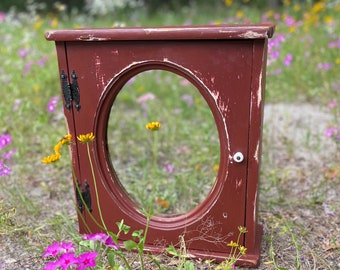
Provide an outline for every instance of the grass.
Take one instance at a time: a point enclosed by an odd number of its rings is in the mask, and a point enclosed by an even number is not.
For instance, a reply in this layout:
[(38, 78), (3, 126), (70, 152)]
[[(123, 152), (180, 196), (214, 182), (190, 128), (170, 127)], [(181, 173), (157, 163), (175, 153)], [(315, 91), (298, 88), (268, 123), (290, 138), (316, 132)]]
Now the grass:
[[(4, 159), (5, 164), (12, 170), (10, 176), (0, 176), (0, 238), (7, 254), (20, 254), (27, 250), (35, 257), (40, 257), (44, 248), (53, 241), (77, 238), (72, 232), (76, 223), (69, 164), (67, 152), (61, 154), (67, 156), (52, 167), (41, 164), (40, 160), (50, 152), (50, 147), (66, 132), (60, 99), (53, 111), (49, 112), (47, 107), (52, 97), (60, 96), (59, 79), (54, 44), (44, 40), (43, 35), (46, 29), (86, 26), (141, 25), (170, 25), (220, 23), (260, 22), (264, 18), (277, 24), (276, 32), (270, 43), (268, 58), (266, 102), (273, 109), (267, 111), (263, 140), (263, 158), (260, 195), (260, 219), (264, 226), (261, 269), (336, 269), (339, 265), (339, 199), (339, 157), (336, 139), (323, 137), (326, 128), (339, 126), (339, 107), (328, 107), (329, 102), (338, 100), (340, 65), (340, 23), (338, 18), (339, 6), (336, 1), (325, 1), (325, 5), (319, 10), (312, 5), (300, 6), (287, 6), (277, 11), (259, 10), (248, 5), (227, 7), (222, 4), (186, 7), (174, 12), (168, 12), (151, 16), (142, 9), (116, 15), (114, 19), (109, 17), (93, 18), (79, 14), (71, 17), (63, 13), (40, 16), (33, 7), (31, 13), (21, 14), (10, 13), (0, 20), (0, 49), (2, 96), (0, 111), (0, 133), (11, 134), (12, 142), (0, 149), (1, 153), (17, 149), (10, 159)], [(167, 72), (154, 71), (142, 73), (125, 86), (112, 110), (109, 126), (109, 150), (114, 165), (118, 172), (125, 187), (141, 205), (146, 201), (153, 178), (160, 179), (156, 184), (154, 197), (160, 198), (154, 206), (159, 213), (182, 213), (191, 209), (205, 197), (214, 180), (219, 157), (217, 131), (206, 103), (192, 86), (188, 85), (180, 76)], [(161, 129), (157, 131), (157, 156), (159, 168), (155, 170), (148, 166), (154, 143), (154, 134), (145, 129), (145, 124), (151, 121), (161, 121)], [(136, 101), (147, 93), (154, 95), (155, 99), (147, 101), (147, 108)], [(13, 250), (4, 242), (10, 238), (21, 250)], [(138, 189), (133, 181), (137, 178), (142, 180)], [(202, 125), (204, 132), (195, 130), (195, 125)], [(281, 109), (280, 104), (290, 104)], [(136, 132), (129, 137), (132, 128)], [(167, 105), (160, 107), (158, 101)], [(142, 136), (144, 144), (138, 143)], [(190, 155), (190, 151), (198, 154), (194, 156)]]
[[(142, 73), (134, 77), (134, 80), (126, 85), (118, 96), (112, 108), (108, 129), (108, 145), (114, 167), (122, 183), (141, 206), (148, 207), (150, 194), (152, 189), (151, 199), (157, 198), (153, 206), (154, 212), (178, 214), (189, 211), (206, 197), (216, 178), (219, 161), (219, 144), (217, 130), (211, 113), (208, 106), (195, 87), (182, 77), (166, 71), (156, 70)], [(154, 121), (159, 121), (162, 125), (158, 131), (150, 132), (145, 128), (145, 124)], [(192, 129), (196, 126), (202, 127), (199, 131)], [(154, 161), (149, 161), (152, 155)]]

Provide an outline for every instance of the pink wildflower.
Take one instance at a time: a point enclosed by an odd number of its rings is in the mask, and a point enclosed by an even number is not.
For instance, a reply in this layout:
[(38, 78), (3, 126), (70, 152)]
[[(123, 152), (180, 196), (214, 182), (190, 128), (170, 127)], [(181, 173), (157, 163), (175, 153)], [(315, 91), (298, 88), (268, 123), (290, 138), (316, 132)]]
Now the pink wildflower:
[(118, 247), (114, 242), (111, 236), (108, 235), (104, 233), (96, 233), (94, 234), (87, 234), (83, 236), (84, 241), (85, 240), (88, 240), (97, 241), (102, 243), (108, 247), (114, 248), (114, 249), (118, 250)]
[(47, 106), (47, 110), (51, 113), (53, 113), (55, 111), (57, 104), (59, 100), (59, 97), (57, 96), (53, 96), (55, 97), (50, 98), (50, 100)]
[(78, 260), (75, 257), (75, 253), (65, 253), (61, 255), (58, 261), (58, 262), (62, 268), (63, 269), (65, 270), (68, 269), (69, 266), (73, 266), (73, 265), (77, 264)]
[(328, 107), (331, 108), (337, 107), (338, 104), (337, 101), (333, 100), (334, 101), (330, 101), (328, 104)]
[(150, 100), (154, 100), (155, 99), (155, 95), (152, 93), (147, 93), (141, 96), (137, 99), (137, 103), (141, 104), (146, 102)]
[(77, 258), (78, 262), (78, 266), (77, 270), (83, 270), (87, 268), (87, 267), (91, 267), (96, 266), (96, 262), (95, 260), (98, 255), (98, 253), (94, 252), (87, 252), (82, 254)]
[(43, 257), (47, 257), (50, 256), (55, 257), (60, 253), (62, 252), (62, 248), (59, 243), (60, 242), (55, 242), (53, 243), (49, 246), (48, 246), (43, 254)]

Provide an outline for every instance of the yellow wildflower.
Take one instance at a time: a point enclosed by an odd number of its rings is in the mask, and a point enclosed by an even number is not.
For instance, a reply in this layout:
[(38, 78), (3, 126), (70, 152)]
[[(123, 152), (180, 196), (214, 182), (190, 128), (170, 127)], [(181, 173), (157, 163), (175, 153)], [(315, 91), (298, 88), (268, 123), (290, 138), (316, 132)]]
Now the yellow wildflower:
[(89, 132), (91, 133), (83, 134), (82, 134), (78, 136), (77, 137), (78, 140), (83, 143), (87, 143), (93, 141), (95, 139), (95, 135), (94, 137), (93, 132)]
[(61, 141), (60, 140), (54, 147), (55, 154), (56, 153), (60, 153), (60, 149), (62, 145)]
[(241, 19), (242, 18), (244, 14), (242, 10), (238, 10), (236, 13), (236, 17), (239, 19)]
[(301, 6), (299, 4), (295, 4), (293, 8), (294, 11), (297, 12), (301, 10)]
[(324, 17), (323, 21), (327, 24), (330, 25), (334, 22), (334, 18), (331, 16), (328, 16)]
[(238, 226), (238, 229), (240, 233), (246, 233), (247, 231), (247, 229), (246, 228), (242, 226)]
[(57, 27), (59, 22), (58, 23), (58, 18), (55, 17), (55, 19), (54, 17), (50, 23), (50, 25), (52, 28), (56, 28)]
[(39, 30), (41, 27), (43, 23), (43, 22), (40, 18), (35, 22), (34, 27), (35, 30)]
[(59, 142), (63, 145), (66, 145), (64, 144), (69, 145), (71, 143), (72, 135), (70, 134), (68, 134), (64, 136)]
[(233, 1), (231, 0), (226, 0), (224, 1), (227, 6), (231, 6), (233, 3)]
[(227, 245), (227, 246), (232, 247), (238, 247), (239, 245), (239, 244), (231, 240)]
[(56, 161), (60, 159), (61, 156), (60, 151), (61, 146), (67, 144), (65, 145), (69, 145), (71, 143), (72, 135), (70, 134), (68, 134), (58, 141), (58, 142), (54, 147), (54, 151), (55, 153), (42, 159), (42, 162), (48, 164), (46, 163), (51, 163)]
[(314, 13), (315, 14), (326, 9), (325, 6), (325, 4), (321, 2), (317, 2), (312, 8), (311, 13)]
[(291, 4), (291, 0), (283, 0), (284, 7), (285, 6), (290, 6)]
[(241, 255), (245, 255), (247, 250), (248, 249), (243, 246), (240, 246), (238, 247)]
[(51, 155), (46, 157), (42, 159), (42, 162), (46, 164), (55, 162), (59, 160), (61, 156), (59, 152), (58, 153), (52, 154)]
[(152, 131), (158, 130), (160, 127), (160, 123), (158, 122), (151, 122), (147, 124), (146, 123), (146, 128)]
[(290, 34), (291, 33), (295, 31), (296, 29), (296, 27), (295, 26), (291, 26), (291, 28), (290, 26), (288, 30)]

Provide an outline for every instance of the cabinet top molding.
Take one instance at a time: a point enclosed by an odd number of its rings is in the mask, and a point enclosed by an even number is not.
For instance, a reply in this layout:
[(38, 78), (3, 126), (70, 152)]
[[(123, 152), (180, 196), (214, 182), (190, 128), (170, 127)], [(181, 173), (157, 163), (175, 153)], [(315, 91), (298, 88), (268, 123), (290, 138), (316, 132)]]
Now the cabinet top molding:
[(200, 26), (196, 25), (188, 26), (176, 26), (154, 27), (140, 27), (108, 28), (82, 28), (76, 29), (54, 30), (47, 31), (45, 34), (45, 39), (52, 41), (99, 41), (150, 40), (216, 40), (239, 39), (262, 39), (271, 38), (275, 30), (274, 24), (268, 23), (263, 24), (244, 24), (226, 25), (222, 24), (216, 25), (206, 25)]

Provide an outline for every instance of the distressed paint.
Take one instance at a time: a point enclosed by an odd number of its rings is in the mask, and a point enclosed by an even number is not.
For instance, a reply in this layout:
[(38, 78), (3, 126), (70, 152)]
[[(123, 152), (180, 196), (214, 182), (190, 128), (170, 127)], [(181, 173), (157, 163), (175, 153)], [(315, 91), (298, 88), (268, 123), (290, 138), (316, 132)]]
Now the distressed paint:
[(104, 80), (105, 75), (104, 75), (102, 70), (101, 67), (101, 60), (99, 55), (95, 55), (95, 61), (94, 59), (95, 65), (95, 74), (96, 78), (97, 86), (98, 89), (102, 88), (106, 88), (105, 87), (107, 83)]

